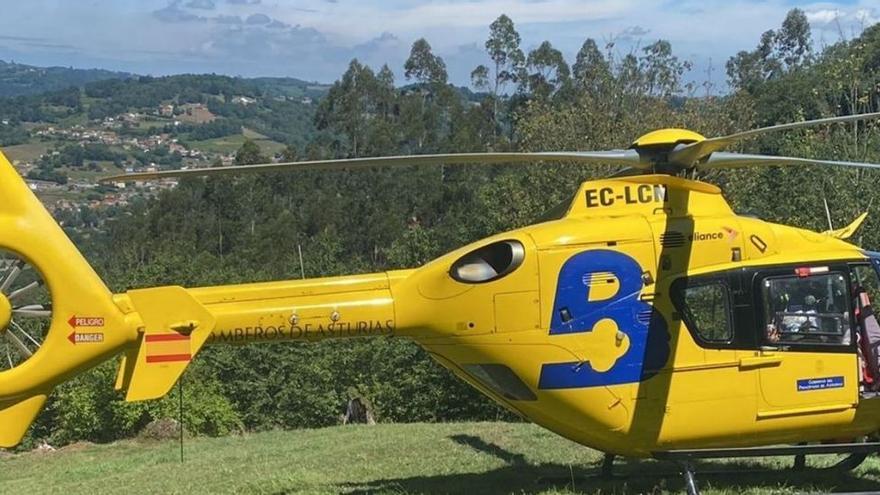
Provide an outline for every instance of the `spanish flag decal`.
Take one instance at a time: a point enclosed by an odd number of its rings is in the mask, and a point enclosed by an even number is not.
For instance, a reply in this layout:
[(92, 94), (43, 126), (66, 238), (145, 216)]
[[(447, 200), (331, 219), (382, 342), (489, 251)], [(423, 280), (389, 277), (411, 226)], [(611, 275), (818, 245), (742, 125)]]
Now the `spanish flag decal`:
[(144, 337), (146, 348), (146, 363), (152, 363), (183, 362), (188, 362), (192, 360), (191, 343), (190, 336), (177, 333), (168, 333), (164, 334), (149, 334)]

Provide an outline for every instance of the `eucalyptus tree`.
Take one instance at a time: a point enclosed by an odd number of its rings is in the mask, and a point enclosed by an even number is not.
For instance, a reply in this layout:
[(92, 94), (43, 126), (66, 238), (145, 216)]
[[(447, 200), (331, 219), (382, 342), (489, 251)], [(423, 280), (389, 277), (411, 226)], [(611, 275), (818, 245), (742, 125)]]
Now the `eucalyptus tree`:
[(525, 82), (532, 95), (540, 99), (547, 99), (565, 86), (570, 83), (570, 69), (560, 50), (554, 48), (549, 41), (544, 41), (535, 49), (528, 54), (526, 65), (529, 72)]
[(521, 38), (514, 25), (513, 21), (506, 15), (502, 13), (490, 26), (490, 34), (485, 44), (486, 50), (493, 65), (493, 70), (484, 65), (478, 65), (471, 74), (472, 83), (476, 88), (490, 91), (493, 99), (493, 118), (497, 126), (499, 111), (499, 98), (505, 94), (508, 84), (516, 84), (527, 77), (525, 71), (526, 58), (520, 47)]
[(575, 62), (572, 68), (572, 76), (573, 82), (576, 88), (584, 90), (592, 94), (597, 94), (606, 89), (612, 76), (610, 63), (600, 51), (594, 39), (587, 38), (577, 53)]

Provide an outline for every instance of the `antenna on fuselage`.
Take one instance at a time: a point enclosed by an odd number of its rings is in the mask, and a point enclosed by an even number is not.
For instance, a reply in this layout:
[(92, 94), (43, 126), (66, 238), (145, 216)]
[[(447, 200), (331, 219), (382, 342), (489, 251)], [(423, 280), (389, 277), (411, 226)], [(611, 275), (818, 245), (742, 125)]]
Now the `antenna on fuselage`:
[(827, 218), (829, 230), (833, 231), (834, 229), (831, 216), (829, 205), (827, 199), (824, 195), (824, 192), (823, 195), (823, 201)]

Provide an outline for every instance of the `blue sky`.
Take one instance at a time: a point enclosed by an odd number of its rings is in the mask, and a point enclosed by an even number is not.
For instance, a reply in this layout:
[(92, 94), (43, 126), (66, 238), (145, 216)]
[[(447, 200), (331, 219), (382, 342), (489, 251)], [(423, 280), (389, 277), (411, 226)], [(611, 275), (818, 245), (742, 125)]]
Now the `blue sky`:
[(806, 2), (746, 0), (692, 0), (651, 2), (627, 0), (437, 0), (433, 1), (371, 0), (17, 0), (4, 10), (3, 31), (0, 35), (0, 59), (38, 65), (58, 65), (85, 68), (96, 67), (156, 75), (186, 72), (210, 72), (247, 76), (291, 76), (325, 82), (334, 81), (353, 57), (377, 67), (387, 62), (402, 83), (402, 66), (413, 40), (424, 36), (447, 63), (452, 81), (464, 85), (472, 68), (486, 60), (483, 48), (489, 25), (501, 12), (510, 15), (522, 36), (525, 51), (546, 39), (562, 50), (570, 61), (586, 37), (595, 38), (601, 46), (614, 40), (614, 53), (621, 55), (660, 38), (670, 40), (677, 55), (694, 63), (692, 79), (704, 81), (711, 65), (713, 83), (724, 84), (724, 62), (739, 50), (754, 48), (762, 31), (778, 27), (789, 9), (799, 7), (808, 13), (817, 47), (854, 36), (866, 25), (880, 22), (879, 0), (852, 0), (836, 2)]

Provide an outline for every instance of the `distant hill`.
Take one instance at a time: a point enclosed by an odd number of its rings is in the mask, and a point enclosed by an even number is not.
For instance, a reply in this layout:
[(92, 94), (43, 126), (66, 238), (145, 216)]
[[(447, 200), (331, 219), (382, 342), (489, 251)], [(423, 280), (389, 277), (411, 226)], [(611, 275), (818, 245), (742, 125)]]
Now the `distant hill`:
[(298, 98), (306, 97), (316, 99), (324, 95), (331, 85), (314, 82), (308, 82), (295, 78), (283, 77), (260, 77), (258, 78), (247, 79), (263, 91), (266, 96), (273, 97), (280, 96)]
[(132, 74), (99, 69), (78, 69), (62, 67), (39, 67), (0, 60), (0, 97), (36, 94), (63, 89), (73, 86), (80, 87), (92, 82), (109, 79), (124, 79), (133, 77)]
[[(83, 87), (90, 83), (113, 79), (130, 79), (139, 78), (137, 74), (99, 69), (79, 69), (68, 67), (41, 67), (0, 60), (0, 97), (32, 95), (69, 88), (70, 86)], [(267, 96), (280, 96), (298, 98), (306, 97), (317, 98), (325, 93), (329, 85), (292, 78), (280, 77), (261, 77), (261, 78), (246, 79), (262, 91)], [(154, 79), (147, 76), (147, 80)]]
[[(177, 140), (188, 148), (212, 154), (227, 154), (236, 151), (246, 139), (253, 139), (270, 157), (289, 144), (303, 151), (315, 134), (314, 117), (318, 101), (326, 93), (327, 85), (290, 78), (262, 78), (250, 79), (212, 74), (185, 74), (156, 77), (91, 70), (91, 76), (108, 76), (104, 79), (87, 81), (86, 71), (54, 68), (47, 69), (0, 62), (0, 91), (11, 91), (15, 85), (29, 85), (30, 94), (0, 95), (0, 147), (22, 146), (11, 151), (23, 160), (33, 161), (50, 148), (64, 148), (65, 153), (40, 163), (48, 171), (66, 164), (87, 161), (110, 161), (118, 163), (132, 159), (143, 164), (154, 163), (164, 167), (180, 167), (182, 157), (149, 137), (162, 135)], [(143, 149), (150, 148), (158, 153), (137, 152), (120, 146), (123, 140), (144, 139)], [(89, 146), (88, 156), (78, 157), (80, 147), (68, 144), (98, 143), (97, 152)], [(35, 92), (62, 81), (68, 82), (62, 88)], [(17, 82), (3, 86), (3, 75)], [(112, 131), (113, 137), (101, 136), (101, 131)]]

